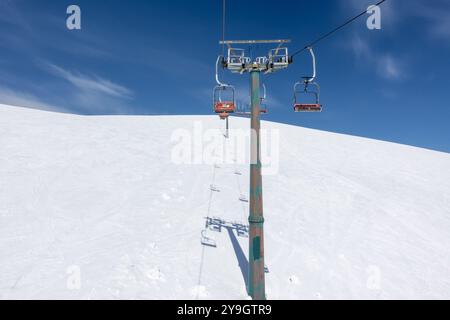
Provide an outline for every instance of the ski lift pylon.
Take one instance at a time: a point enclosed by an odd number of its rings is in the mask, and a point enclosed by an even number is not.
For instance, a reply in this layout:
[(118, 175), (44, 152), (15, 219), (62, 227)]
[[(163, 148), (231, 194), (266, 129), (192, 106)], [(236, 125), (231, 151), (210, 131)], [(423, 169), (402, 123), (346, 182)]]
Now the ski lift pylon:
[[(294, 85), (294, 112), (322, 112), (322, 106), (320, 102), (320, 88), (319, 83), (315, 82), (316, 74), (316, 58), (312, 47), (309, 47), (308, 49), (312, 58), (313, 70), (313, 75), (309, 76), (303, 77), (303, 81), (299, 82)], [(313, 96), (313, 101), (308, 103), (301, 101), (299, 97), (300, 95), (304, 96), (308, 95)], [(301, 86), (302, 90), (299, 89)], [(313, 89), (310, 88), (313, 87)]]

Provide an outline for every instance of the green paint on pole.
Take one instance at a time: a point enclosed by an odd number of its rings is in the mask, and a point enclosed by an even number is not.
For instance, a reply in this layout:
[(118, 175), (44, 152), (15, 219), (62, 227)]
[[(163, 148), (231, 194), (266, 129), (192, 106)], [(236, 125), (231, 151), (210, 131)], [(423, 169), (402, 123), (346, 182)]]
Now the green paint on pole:
[(257, 237), (253, 239), (253, 257), (255, 260), (259, 260), (261, 257), (261, 238), (259, 237)]

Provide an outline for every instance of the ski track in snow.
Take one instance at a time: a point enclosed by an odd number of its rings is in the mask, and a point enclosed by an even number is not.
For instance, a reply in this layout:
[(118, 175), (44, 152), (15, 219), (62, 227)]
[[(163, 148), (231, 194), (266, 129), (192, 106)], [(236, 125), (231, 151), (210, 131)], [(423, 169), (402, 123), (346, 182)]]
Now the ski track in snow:
[[(228, 221), (247, 221), (248, 205), (239, 198), (248, 195), (249, 172), (246, 165), (176, 165), (171, 162), (172, 132), (180, 128), (191, 130), (195, 121), (201, 121), (205, 129), (224, 126), (216, 117), (82, 117), (0, 105), (0, 299), (248, 299), (233, 237), (247, 256), (248, 240), (226, 230), (208, 233), (217, 243), (217, 248), (201, 247), (200, 238), (206, 216), (217, 216)], [(262, 127), (280, 130), (280, 174), (264, 177), (264, 199), (266, 222), (267, 295), (269, 299), (450, 299), (450, 155), (412, 147), (267, 122)], [(80, 269), (80, 288), (69, 289), (67, 283), (71, 276), (67, 271), (75, 265)], [(249, 120), (231, 118), (233, 128), (248, 128)], [(216, 186), (221, 192), (210, 191), (210, 185)]]

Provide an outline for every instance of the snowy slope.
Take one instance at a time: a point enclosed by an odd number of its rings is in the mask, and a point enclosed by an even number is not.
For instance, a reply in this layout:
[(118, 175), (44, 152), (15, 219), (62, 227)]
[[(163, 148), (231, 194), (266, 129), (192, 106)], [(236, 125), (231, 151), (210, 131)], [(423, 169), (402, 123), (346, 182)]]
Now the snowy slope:
[[(248, 170), (246, 166), (176, 165), (171, 160), (171, 135), (178, 128), (192, 129), (199, 120), (206, 129), (224, 126), (216, 117), (86, 117), (44, 112), (0, 105), (0, 298), (117, 299), (246, 299), (243, 256), (247, 254), (247, 240), (225, 229), (220, 233), (207, 232), (217, 243), (217, 249), (200, 246), (200, 234), (208, 214), (230, 221), (244, 221), (248, 211), (247, 204), (238, 200), (241, 194), (248, 195)], [(280, 174), (264, 176), (266, 228), (267, 292), (269, 299), (337, 299), (450, 298), (450, 155), (411, 147), (267, 122), (262, 127), (280, 130)], [(248, 128), (249, 122), (245, 119), (232, 119), (233, 127)], [(73, 277), (79, 274), (81, 287), (73, 287)], [(221, 192), (210, 192), (210, 184), (215, 184)], [(234, 175), (235, 169), (242, 171), (242, 176)]]

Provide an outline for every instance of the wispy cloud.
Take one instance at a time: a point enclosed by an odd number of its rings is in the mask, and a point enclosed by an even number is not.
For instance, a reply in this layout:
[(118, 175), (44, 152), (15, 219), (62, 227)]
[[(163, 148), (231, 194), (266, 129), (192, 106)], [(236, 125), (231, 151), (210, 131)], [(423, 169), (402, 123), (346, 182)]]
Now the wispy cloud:
[(363, 62), (364, 66), (376, 67), (377, 75), (386, 80), (400, 80), (405, 78), (408, 73), (407, 71), (408, 67), (406, 61), (397, 57), (392, 53), (379, 51), (365, 39), (358, 34), (354, 34), (351, 42), (351, 48), (356, 59), (356, 61)]
[(402, 78), (402, 69), (400, 61), (397, 60), (391, 55), (388, 54), (378, 59), (378, 74), (386, 79), (393, 80), (397, 80)]
[(82, 74), (78, 72), (72, 72), (50, 63), (47, 63), (46, 65), (49, 72), (67, 81), (79, 89), (83, 91), (90, 92), (96, 92), (109, 95), (115, 97), (128, 99), (133, 97), (133, 92), (127, 88), (111, 81), (97, 76), (90, 76)]
[(32, 27), (28, 21), (21, 13), (21, 12), (17, 6), (17, 2), (10, 0), (2, 0), (0, 3), (0, 22), (3, 23), (8, 24), (17, 28), (22, 29), (27, 31), (31, 31)]
[[(135, 93), (127, 87), (112, 80), (94, 73), (85, 73), (43, 60), (39, 60), (33, 65), (36, 56), (47, 57), (46, 52), (51, 52), (53, 57), (61, 57), (61, 51), (66, 59), (71, 58), (72, 64), (77, 62), (81, 64), (88, 58), (102, 59), (102, 63), (111, 58), (110, 49), (104, 37), (89, 33), (68, 33), (65, 27), (63, 10), (62, 16), (55, 16), (43, 10), (32, 11), (24, 1), (10, 0), (0, 0), (0, 48), (7, 53), (0, 58), (2, 76), (0, 80), (0, 103), (22, 106), (60, 112), (73, 112), (79, 114), (121, 114), (129, 112), (134, 109), (128, 102), (134, 101)], [(27, 69), (34, 76), (26, 77), (16, 72), (18, 67)], [(46, 74), (39, 75), (37, 71), (44, 71)], [(36, 81), (37, 76), (41, 77), (42, 81)], [(33, 70), (37, 66), (40, 70)], [(49, 91), (49, 87), (56, 88)], [(4, 56), (7, 60), (2, 60)]]
[[(353, 29), (353, 33), (349, 42), (349, 47), (357, 61), (362, 66), (375, 68), (376, 74), (380, 77), (386, 80), (399, 80), (406, 78), (408, 66), (406, 62), (398, 57), (401, 53), (395, 53), (380, 46), (375, 42), (371, 42), (372, 37), (368, 37), (368, 32), (388, 32), (394, 29), (393, 25), (399, 22), (399, 17), (396, 13), (396, 7), (389, 1), (382, 5), (382, 31), (368, 31), (365, 21), (361, 22), (359, 26), (356, 24)], [(356, 12), (366, 9), (374, 2), (370, 0), (351, 0), (341, 4), (346, 11), (350, 9)]]
[(2, 104), (16, 106), (24, 107), (43, 110), (49, 111), (60, 112), (64, 112), (68, 114), (69, 110), (63, 107), (50, 104), (42, 100), (36, 96), (30, 93), (5, 87), (0, 87), (0, 103)]
[[(382, 4), (382, 23), (384, 27), (384, 32), (395, 31), (394, 25), (403, 22), (411, 23), (411, 18), (420, 19), (420, 22), (416, 20), (415, 23), (420, 23), (425, 22), (424, 27), (424, 31), (429, 35), (441, 38), (450, 39), (450, 1), (446, 0), (435, 0), (431, 1), (388, 1)], [(355, 11), (362, 10), (376, 1), (371, 0), (349, 0), (341, 3), (346, 10), (350, 8)], [(364, 28), (362, 24), (360, 28)]]
[(51, 63), (43, 62), (39, 63), (47, 72), (61, 79), (65, 79), (65, 83), (60, 81), (57, 90), (58, 94), (49, 94), (48, 90), (37, 85), (31, 85), (28, 91), (17, 87), (17, 83), (13, 86), (0, 86), (0, 103), (9, 105), (25, 107), (57, 112), (84, 114), (126, 114), (134, 110), (127, 102), (133, 98), (133, 92), (127, 88), (111, 81), (97, 76), (90, 76), (82, 74), (78, 72), (72, 72)]
[(0, 47), (26, 55), (32, 56), (36, 49), (60, 51), (67, 55), (79, 57), (83, 57), (107, 59), (114, 59), (109, 41), (102, 35), (96, 34), (93, 32), (73, 32), (69, 34), (65, 26), (65, 21), (60, 15), (56, 16), (43, 10), (30, 10), (27, 5), (26, 1), (8, 0), (0, 0), (0, 40)]
[(431, 4), (430, 0), (426, 2), (414, 1), (408, 6), (409, 12), (412, 15), (424, 19), (427, 23), (428, 33), (435, 37), (439, 38), (443, 38), (450, 39), (450, 2), (447, 0), (434, 0)]
[(371, 50), (369, 45), (367, 41), (363, 39), (360, 35), (356, 34), (355, 34), (352, 39), (350, 43), (354, 54), (358, 59), (360, 59), (366, 56), (370, 56), (371, 54)]

